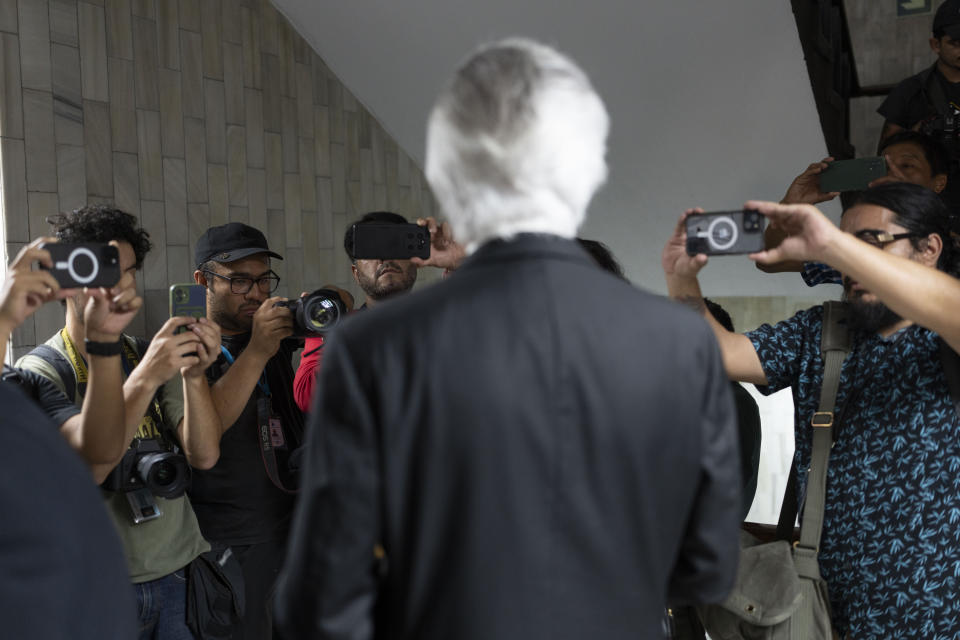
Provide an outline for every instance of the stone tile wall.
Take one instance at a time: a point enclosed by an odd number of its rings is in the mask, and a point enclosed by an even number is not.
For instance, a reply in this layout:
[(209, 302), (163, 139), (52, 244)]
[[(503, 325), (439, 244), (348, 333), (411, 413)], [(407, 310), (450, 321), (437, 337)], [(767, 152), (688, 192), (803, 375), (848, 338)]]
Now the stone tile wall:
[[(167, 286), (192, 280), (194, 242), (206, 227), (236, 220), (263, 229), (272, 247), (286, 257), (273, 266), (282, 278), (280, 293), (293, 296), (331, 282), (356, 291), (341, 244), (346, 225), (370, 209), (392, 209), (410, 218), (433, 213), (433, 202), (419, 168), (267, 0), (0, 0), (0, 188), (8, 262), (27, 241), (47, 232), (46, 216), (94, 202), (110, 202), (138, 216), (155, 244), (140, 277), (146, 307), (130, 327), (133, 333), (150, 336), (168, 316)], [(47, 305), (14, 334), (14, 357), (51, 335), (64, 323), (59, 305)]]

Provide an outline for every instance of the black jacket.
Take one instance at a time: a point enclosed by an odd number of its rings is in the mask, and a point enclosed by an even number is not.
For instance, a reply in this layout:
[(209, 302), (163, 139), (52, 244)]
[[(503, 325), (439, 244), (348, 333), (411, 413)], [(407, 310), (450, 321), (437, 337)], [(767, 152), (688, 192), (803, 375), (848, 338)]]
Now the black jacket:
[(734, 406), (715, 340), (703, 320), (671, 302), (643, 292), (600, 270), (572, 241), (524, 234), (514, 241), (488, 243), (448, 280), (351, 318), (330, 340), (314, 400), (302, 484), (287, 561), (277, 597), (278, 623), (284, 638), (386, 638), (489, 639), (658, 638), (663, 604), (723, 599), (735, 576), (740, 505), (740, 472)]

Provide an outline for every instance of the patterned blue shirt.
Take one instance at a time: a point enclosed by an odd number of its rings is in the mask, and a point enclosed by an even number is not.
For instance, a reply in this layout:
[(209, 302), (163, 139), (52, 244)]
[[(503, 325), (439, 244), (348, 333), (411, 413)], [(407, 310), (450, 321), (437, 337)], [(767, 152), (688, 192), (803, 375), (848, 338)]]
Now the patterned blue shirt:
[[(960, 638), (960, 423), (942, 370), (937, 334), (918, 326), (910, 326), (885, 339), (876, 333), (853, 332), (851, 351), (843, 364), (835, 412), (835, 442), (829, 463), (824, 526), (819, 558), (822, 574), (828, 583), (835, 626), (857, 640), (903, 637), (937, 640)], [(800, 496), (804, 490), (812, 443), (811, 419), (818, 406), (824, 366), (820, 351), (823, 309), (817, 305), (773, 326), (764, 325), (749, 334), (770, 385), (757, 389), (766, 394), (791, 386), (795, 405), (796, 445)]]

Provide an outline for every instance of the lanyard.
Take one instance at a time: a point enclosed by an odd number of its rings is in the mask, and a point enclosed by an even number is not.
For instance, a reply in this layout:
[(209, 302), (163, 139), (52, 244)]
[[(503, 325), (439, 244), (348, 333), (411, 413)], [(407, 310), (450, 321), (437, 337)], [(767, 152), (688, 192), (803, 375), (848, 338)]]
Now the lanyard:
[[(263, 371), (257, 383), (257, 385), (264, 394), (269, 398), (271, 396), (268, 382), (265, 375), (265, 371)], [(235, 359), (230, 352), (225, 346), (221, 345), (221, 351), (230, 366), (234, 363)]]
[[(86, 383), (88, 378), (87, 366), (85, 361), (78, 351), (69, 334), (65, 326), (60, 333), (68, 358), (72, 365), (75, 371), (78, 385)], [(125, 339), (121, 338), (123, 349), (121, 360), (122, 366), (125, 374), (125, 378), (128, 377), (137, 363), (138, 359)]]

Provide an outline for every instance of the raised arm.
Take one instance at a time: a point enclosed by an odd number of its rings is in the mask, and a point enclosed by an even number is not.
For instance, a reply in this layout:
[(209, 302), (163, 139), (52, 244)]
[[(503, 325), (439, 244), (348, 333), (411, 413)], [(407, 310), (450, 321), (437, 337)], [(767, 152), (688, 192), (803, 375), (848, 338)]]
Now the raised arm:
[(755, 201), (744, 205), (756, 209), (787, 230), (789, 235), (777, 247), (749, 256), (758, 262), (774, 262), (786, 259), (814, 260), (826, 263), (854, 280), (902, 317), (938, 333), (955, 351), (960, 349), (960, 280), (935, 268), (946, 241), (937, 234), (928, 235), (923, 249), (912, 259), (874, 247), (839, 229), (815, 207), (808, 205), (787, 205)]
[(45, 242), (56, 242), (56, 238), (46, 238), (42, 237), (35, 240), (20, 250), (9, 266), (7, 274), (0, 288), (0, 362), (5, 361), (8, 342), (14, 330), (46, 302), (73, 296), (77, 291), (72, 289), (60, 289), (59, 284), (47, 270), (32, 270), (32, 266), (36, 263), (49, 268), (53, 266), (49, 252), (38, 247)]
[(112, 425), (114, 441), (123, 442), (123, 447), (113, 459), (105, 463), (92, 465), (95, 480), (101, 483), (120, 460), (133, 438), (159, 387), (175, 375), (185, 363), (194, 363), (198, 360), (195, 355), (200, 338), (192, 331), (175, 334), (176, 328), (196, 323), (196, 318), (174, 317), (168, 320), (155, 335), (141, 361), (134, 369), (123, 384), (123, 398), (124, 416), (122, 422)]
[(205, 371), (218, 357), (221, 338), (220, 327), (214, 322), (206, 318), (201, 318), (187, 328), (201, 340), (196, 345), (196, 357), (191, 356), (183, 359), (190, 363), (180, 368), (183, 384), (184, 408), (184, 417), (176, 428), (185, 454), (191, 466), (200, 469), (208, 469), (213, 467), (219, 459), (219, 443), (224, 429), (219, 415), (215, 407)]
[[(72, 446), (91, 466), (114, 463), (121, 457), (129, 444), (129, 439), (124, 441), (126, 412), (123, 397), (123, 372), (120, 353), (113, 355), (98, 355), (87, 352), (88, 381), (81, 412), (61, 425), (61, 432)], [(143, 302), (136, 292), (134, 274), (128, 271), (112, 289), (85, 290), (88, 297), (84, 310), (85, 336), (87, 340), (104, 343), (120, 343), (122, 332), (139, 310)]]
[(707, 256), (703, 254), (689, 256), (686, 252), (686, 238), (685, 219), (689, 214), (703, 212), (699, 209), (687, 210), (681, 217), (671, 237), (662, 251), (662, 265), (665, 274), (669, 296), (700, 313), (710, 325), (717, 339), (723, 359), (724, 368), (731, 379), (758, 384), (766, 384), (767, 380), (753, 345), (746, 336), (728, 331), (715, 320), (706, 308), (697, 278), (697, 273), (707, 264)]
[(268, 361), (278, 350), (283, 339), (293, 334), (293, 321), (289, 308), (275, 305), (286, 298), (274, 297), (264, 301), (253, 317), (253, 327), (249, 343), (241, 354), (232, 354), (236, 359), (223, 376), (216, 381), (211, 389), (214, 405), (220, 417), (223, 431), (228, 429), (239, 417), (247, 403)]

